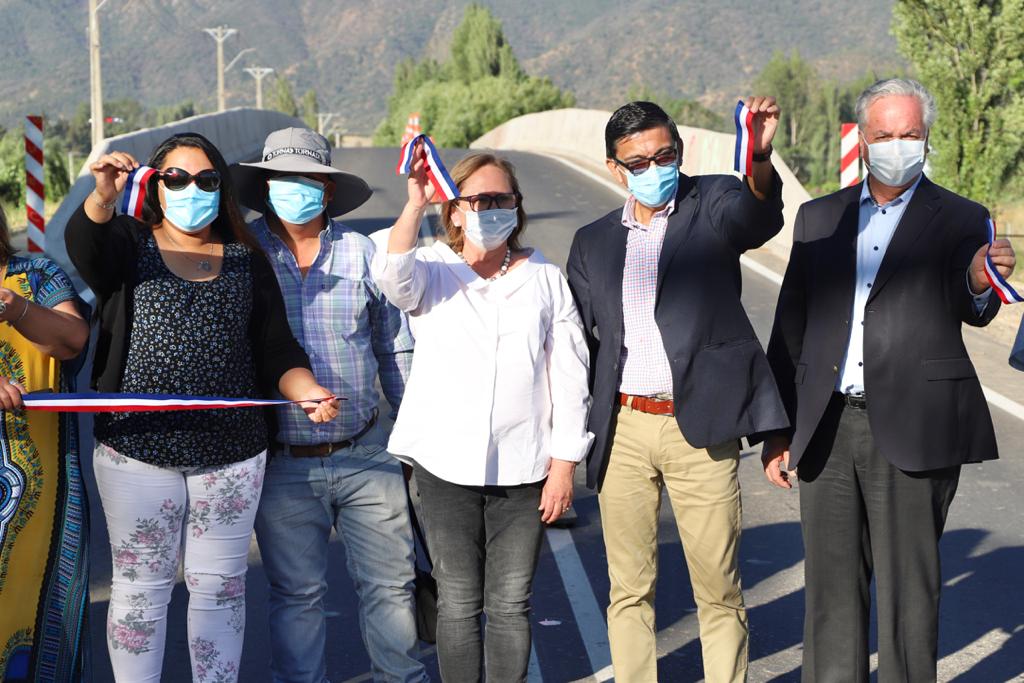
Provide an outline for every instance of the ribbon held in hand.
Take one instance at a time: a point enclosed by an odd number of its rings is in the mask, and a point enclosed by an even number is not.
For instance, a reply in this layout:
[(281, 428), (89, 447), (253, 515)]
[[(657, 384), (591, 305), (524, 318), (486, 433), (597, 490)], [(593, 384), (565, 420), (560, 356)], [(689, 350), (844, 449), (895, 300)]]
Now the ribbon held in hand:
[(413, 151), (417, 142), (422, 141), (427, 165), (426, 171), (427, 177), (435, 188), (436, 192), (449, 201), (459, 197), (459, 192), (457, 186), (451, 178), (430, 138), (425, 134), (419, 134), (411, 139), (402, 147), (400, 160), (395, 173), (399, 175), (410, 174), (413, 162)]
[(753, 175), (753, 122), (754, 114), (743, 102), (739, 100), (734, 113), (734, 119), (736, 130), (736, 144), (734, 156), (734, 170), (748, 177)]
[[(999, 272), (993, 263), (989, 254), (986, 254), (985, 261), (985, 272), (991, 286), (996, 292), (1003, 303), (1007, 304), (1020, 303), (1024, 302), (1024, 297), (1021, 297)], [(996, 236), (996, 228), (993, 218), (987, 218), (989, 239), (990, 246), (995, 242)]]
[(122, 214), (141, 220), (149, 180), (158, 171), (148, 166), (140, 166), (130, 173), (123, 192), (121, 210)]
[(89, 393), (63, 393), (36, 392), (22, 395), (24, 409), (51, 412), (86, 412), (91, 413), (201, 410), (233, 408), (263, 407), (311, 402), (316, 403), (338, 397), (294, 401), (283, 399), (264, 399), (207, 397), (184, 395), (155, 394)]

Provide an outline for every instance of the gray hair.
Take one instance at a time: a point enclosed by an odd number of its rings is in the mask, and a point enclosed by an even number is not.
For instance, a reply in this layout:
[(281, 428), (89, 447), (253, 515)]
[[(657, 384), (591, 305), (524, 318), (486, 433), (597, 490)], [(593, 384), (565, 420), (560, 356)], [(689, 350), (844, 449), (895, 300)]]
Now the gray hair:
[(903, 78), (892, 78), (878, 81), (863, 91), (857, 99), (855, 107), (856, 119), (862, 131), (866, 125), (867, 111), (871, 104), (881, 98), (891, 96), (909, 96), (916, 97), (921, 105), (926, 132), (930, 130), (936, 118), (937, 112), (935, 99), (927, 89), (917, 80)]

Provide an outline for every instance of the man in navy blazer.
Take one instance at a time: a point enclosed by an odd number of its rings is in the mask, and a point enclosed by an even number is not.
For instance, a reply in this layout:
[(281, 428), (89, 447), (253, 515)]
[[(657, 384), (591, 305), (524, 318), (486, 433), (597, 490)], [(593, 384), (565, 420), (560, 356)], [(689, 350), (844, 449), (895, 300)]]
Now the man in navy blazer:
[(649, 102), (631, 102), (612, 114), (605, 131), (607, 166), (616, 181), (631, 191), (626, 205), (576, 232), (568, 260), (568, 276), (591, 348), (591, 389), (594, 399), (588, 426), (596, 440), (588, 461), (588, 486), (597, 486), (610, 575), (609, 636), (616, 681), (625, 682), (657, 680), (654, 599), (657, 565), (657, 522), (663, 489), (672, 502), (698, 609), (705, 679), (712, 682), (746, 680), (748, 628), (740, 585), (738, 548), (741, 526), (738, 478), (739, 439), (787, 427), (788, 419), (763, 350), (741, 304), (740, 254), (770, 240), (783, 226), (781, 182), (771, 163), (771, 145), (780, 113), (773, 97), (754, 97), (745, 103), (754, 114), (753, 175), (742, 180), (726, 175), (688, 176), (678, 171), (684, 150), (675, 123), (661, 108)]
[(963, 341), (962, 325), (986, 326), (1000, 310), (985, 273), (986, 255), (1003, 278), (1016, 266), (1013, 248), (1005, 239), (988, 246), (987, 209), (932, 182), (923, 174), (928, 136), (936, 116), (935, 98), (917, 81), (897, 78), (877, 82), (862, 93), (856, 103), (861, 155), (870, 171), (864, 182), (803, 204), (797, 216), (790, 259), (780, 293), (768, 356), (794, 427), (768, 438), (762, 458), (768, 478), (779, 487), (791, 488), (791, 469), (797, 470), (805, 560), (805, 614), (802, 680), (808, 683), (869, 680), (871, 582), (875, 579), (879, 681), (936, 681), (939, 599), (942, 584), (939, 543), (963, 464), (997, 458), (996, 438), (982, 388)]

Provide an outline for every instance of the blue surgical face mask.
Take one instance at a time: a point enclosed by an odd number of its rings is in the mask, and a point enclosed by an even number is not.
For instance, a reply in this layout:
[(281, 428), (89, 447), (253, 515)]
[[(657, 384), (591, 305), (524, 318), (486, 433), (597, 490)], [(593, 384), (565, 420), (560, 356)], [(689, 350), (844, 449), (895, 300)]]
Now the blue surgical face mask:
[(516, 209), (490, 209), (477, 212), (471, 211), (464, 211), (465, 223), (463, 230), (466, 239), (487, 251), (494, 250), (506, 241), (518, 224), (518, 214)]
[(639, 203), (650, 208), (661, 207), (674, 197), (677, 191), (679, 174), (678, 167), (674, 164), (667, 166), (652, 165), (640, 175), (635, 175), (625, 170), (629, 190)]
[(196, 233), (212, 223), (219, 213), (220, 195), (219, 189), (211, 192), (200, 190), (194, 182), (179, 190), (172, 190), (164, 187), (165, 206), (163, 208), (164, 217), (176, 227), (185, 232)]
[(324, 200), (325, 192), (323, 183), (300, 176), (288, 176), (273, 179), (269, 181), (268, 201), (275, 214), (282, 220), (295, 225), (303, 225), (313, 220), (323, 213), (325, 207)]

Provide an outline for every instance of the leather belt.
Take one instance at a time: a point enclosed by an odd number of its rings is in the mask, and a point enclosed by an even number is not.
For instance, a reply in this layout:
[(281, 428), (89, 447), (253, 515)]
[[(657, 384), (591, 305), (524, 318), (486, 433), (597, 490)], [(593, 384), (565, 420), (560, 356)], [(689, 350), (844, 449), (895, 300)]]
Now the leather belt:
[(867, 403), (866, 394), (863, 392), (857, 393), (841, 394), (844, 403), (849, 407), (861, 410), (867, 409)]
[(658, 415), (670, 415), (675, 415), (674, 400), (665, 400), (641, 396), (636, 396), (620, 393), (620, 403), (621, 405), (630, 407), (641, 412)]
[(373, 428), (379, 415), (375, 409), (373, 416), (361, 430), (351, 437), (342, 441), (308, 445), (289, 445), (276, 443), (276, 450), (280, 453), (286, 453), (294, 457), (326, 457), (338, 450), (350, 447)]

